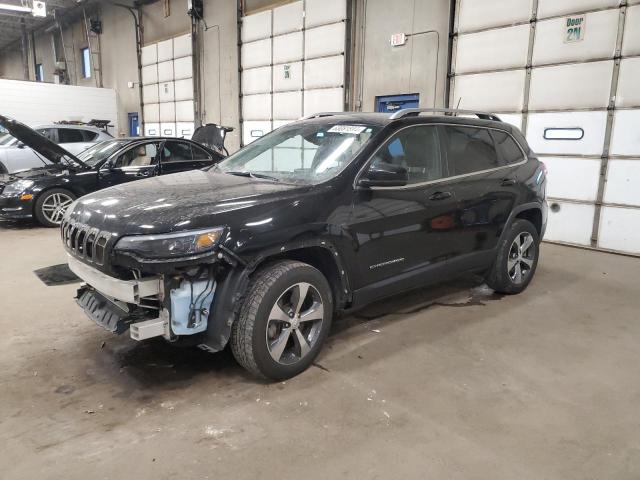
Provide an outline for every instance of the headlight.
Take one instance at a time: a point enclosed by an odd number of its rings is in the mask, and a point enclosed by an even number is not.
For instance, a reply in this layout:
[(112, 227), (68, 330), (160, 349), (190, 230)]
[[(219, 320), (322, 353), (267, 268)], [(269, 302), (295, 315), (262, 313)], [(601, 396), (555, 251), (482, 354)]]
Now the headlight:
[(13, 182), (6, 185), (3, 191), (3, 195), (14, 195), (21, 194), (25, 190), (33, 185), (35, 181), (29, 180), (18, 180)]
[(116, 250), (123, 253), (130, 253), (145, 258), (173, 258), (201, 254), (213, 250), (218, 243), (224, 231), (223, 227), (214, 228), (191, 231), (187, 231), (165, 234), (158, 234), (131, 236), (125, 236), (118, 241), (115, 247)]

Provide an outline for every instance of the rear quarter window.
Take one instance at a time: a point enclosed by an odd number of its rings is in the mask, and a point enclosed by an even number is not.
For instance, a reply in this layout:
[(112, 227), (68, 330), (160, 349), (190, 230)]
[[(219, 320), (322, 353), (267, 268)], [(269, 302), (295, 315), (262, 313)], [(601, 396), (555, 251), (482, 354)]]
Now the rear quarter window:
[(491, 132), (494, 139), (502, 164), (507, 165), (517, 163), (524, 160), (524, 154), (512, 136), (504, 132), (495, 130)]

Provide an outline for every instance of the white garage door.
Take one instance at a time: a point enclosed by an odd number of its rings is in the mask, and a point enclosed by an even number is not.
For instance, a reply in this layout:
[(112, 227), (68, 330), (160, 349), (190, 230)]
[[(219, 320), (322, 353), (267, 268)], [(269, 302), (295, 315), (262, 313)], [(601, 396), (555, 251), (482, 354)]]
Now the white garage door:
[(302, 0), (241, 18), (242, 19), (241, 42), (242, 141), (244, 145), (272, 130), (303, 116), (322, 111), (344, 111), (344, 72), (345, 58), (346, 0)]
[(144, 121), (144, 133), (148, 136), (173, 136), (191, 138), (194, 130), (194, 122), (192, 50), (191, 34), (187, 34), (160, 42), (147, 45), (142, 48), (143, 115)]
[(488, 110), (500, 113), (503, 119), (522, 128), (533, 150), (537, 152), (548, 168), (548, 193), (550, 209), (546, 239), (561, 242), (636, 254), (640, 254), (640, 115), (640, 0), (458, 0), (450, 104), (466, 108)]

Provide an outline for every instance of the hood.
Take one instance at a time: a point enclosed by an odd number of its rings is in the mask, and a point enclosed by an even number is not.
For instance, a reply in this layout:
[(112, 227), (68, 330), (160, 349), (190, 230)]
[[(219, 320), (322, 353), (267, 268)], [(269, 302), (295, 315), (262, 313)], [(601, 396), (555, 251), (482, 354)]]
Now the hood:
[(75, 156), (66, 150), (45, 137), (26, 125), (8, 117), (0, 115), (0, 126), (7, 130), (11, 135), (30, 148), (47, 159), (54, 163), (60, 163), (63, 157), (68, 157), (78, 164), (85, 168), (90, 168)]
[(62, 175), (69, 172), (64, 166), (57, 164), (51, 164), (41, 167), (35, 168), (13, 173), (0, 175), (0, 185), (4, 185), (13, 181), (26, 179), (31, 180), (37, 180), (44, 177), (50, 177)]
[(273, 208), (273, 202), (287, 202), (293, 197), (298, 198), (313, 187), (295, 185), (259, 179), (236, 176), (214, 171), (196, 170), (146, 179), (109, 188), (82, 197), (68, 213), (68, 219), (109, 232), (116, 236), (139, 234), (164, 233), (223, 225), (231, 225), (249, 222), (254, 218), (262, 218), (263, 213)]

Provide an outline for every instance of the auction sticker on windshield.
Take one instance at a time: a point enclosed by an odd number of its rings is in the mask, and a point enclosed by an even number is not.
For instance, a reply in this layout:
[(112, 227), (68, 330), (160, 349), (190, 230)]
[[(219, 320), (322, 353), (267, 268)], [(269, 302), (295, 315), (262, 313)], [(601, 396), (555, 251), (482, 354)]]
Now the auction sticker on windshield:
[(367, 128), (364, 126), (342, 125), (336, 125), (327, 131), (330, 133), (354, 134), (360, 134)]

